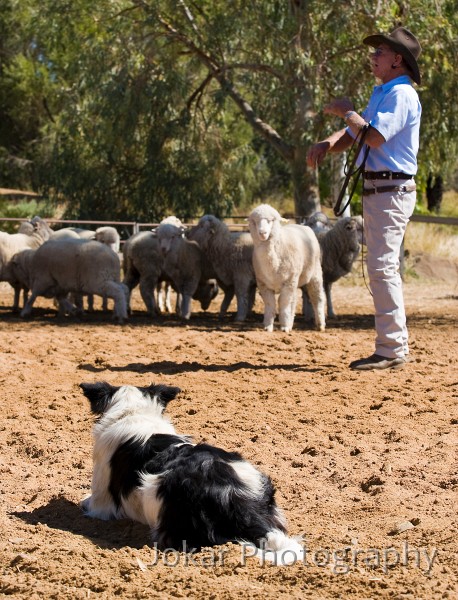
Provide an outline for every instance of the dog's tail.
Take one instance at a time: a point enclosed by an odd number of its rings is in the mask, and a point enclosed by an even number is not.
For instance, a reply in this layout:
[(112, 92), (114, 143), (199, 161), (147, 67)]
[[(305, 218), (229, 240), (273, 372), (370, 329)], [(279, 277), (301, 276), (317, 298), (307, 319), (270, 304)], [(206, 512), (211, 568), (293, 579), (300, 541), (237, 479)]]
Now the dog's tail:
[(268, 532), (264, 538), (260, 541), (259, 545), (255, 545), (249, 542), (240, 542), (243, 547), (243, 557), (256, 557), (260, 560), (262, 564), (269, 562), (279, 566), (295, 564), (304, 561), (305, 554), (304, 549), (300, 542), (302, 538), (295, 538), (289, 537), (277, 528)]

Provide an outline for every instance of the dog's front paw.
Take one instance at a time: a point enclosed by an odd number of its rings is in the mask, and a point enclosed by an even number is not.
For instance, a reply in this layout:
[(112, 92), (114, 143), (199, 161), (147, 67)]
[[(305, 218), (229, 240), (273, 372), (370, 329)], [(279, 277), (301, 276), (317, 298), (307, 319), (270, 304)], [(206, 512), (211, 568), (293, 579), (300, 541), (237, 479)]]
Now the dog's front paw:
[(91, 500), (92, 496), (90, 495), (88, 496), (87, 496), (80, 501), (80, 505), (84, 513), (89, 513), (91, 508)]

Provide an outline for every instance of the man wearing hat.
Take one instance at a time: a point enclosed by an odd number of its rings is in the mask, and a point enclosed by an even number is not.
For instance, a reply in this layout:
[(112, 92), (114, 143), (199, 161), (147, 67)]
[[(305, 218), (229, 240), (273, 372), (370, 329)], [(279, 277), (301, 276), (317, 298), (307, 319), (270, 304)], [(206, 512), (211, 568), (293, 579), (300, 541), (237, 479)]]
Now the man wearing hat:
[(416, 197), (414, 177), (417, 171), (421, 106), (412, 82), (420, 84), (421, 80), (417, 60), (422, 48), (415, 36), (402, 26), (387, 34), (377, 34), (366, 37), (362, 42), (376, 49), (371, 55), (372, 73), (382, 84), (375, 87), (366, 109), (359, 114), (348, 98), (334, 100), (324, 108), (324, 113), (341, 117), (347, 126), (311, 147), (307, 156), (307, 165), (314, 167), (320, 164), (328, 152), (342, 152), (349, 148), (364, 126), (370, 124), (364, 141), (369, 150), (364, 169), (363, 204), (364, 230), (367, 249), (367, 267), (374, 304), (376, 336), (374, 352), (371, 356), (353, 361), (349, 368), (360, 370), (402, 368), (408, 359), (409, 349), (401, 277), (399, 271), (399, 254), (407, 224), (415, 206)]

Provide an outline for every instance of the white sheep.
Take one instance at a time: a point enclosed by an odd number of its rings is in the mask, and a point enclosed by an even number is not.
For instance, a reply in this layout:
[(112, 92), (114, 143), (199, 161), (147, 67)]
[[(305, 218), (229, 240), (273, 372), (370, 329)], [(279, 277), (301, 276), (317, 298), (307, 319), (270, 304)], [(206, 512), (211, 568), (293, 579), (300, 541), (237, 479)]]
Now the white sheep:
[(38, 296), (55, 296), (60, 304), (65, 303), (67, 293), (106, 295), (114, 300), (114, 316), (121, 324), (127, 317), (127, 290), (120, 280), (120, 263), (118, 255), (107, 246), (96, 241), (90, 241), (78, 239), (64, 239), (62, 240), (49, 240), (37, 249), (31, 261), (31, 294), (21, 313), (22, 318), (30, 316), (34, 302)]
[(281, 330), (287, 332), (291, 331), (294, 322), (297, 298), (297, 288), (306, 287), (314, 310), (317, 329), (321, 331), (325, 329), (324, 295), (320, 257), (320, 248), (316, 235), (308, 228), (297, 224), (281, 225), (285, 221), (271, 205), (263, 204), (253, 210), (249, 216), (249, 226), (254, 245), (253, 262), (258, 288), (264, 302), (264, 327), (266, 331), (272, 331), (276, 312), (276, 294), (279, 294), (279, 318)]
[(95, 239), (100, 242), (111, 247), (111, 249), (117, 253), (119, 253), (120, 249), (120, 236), (116, 228), (109, 226), (103, 226), (97, 228), (95, 232)]
[(72, 228), (62, 228), (52, 232), (51, 238), (52, 240), (67, 239), (80, 239), (80, 237), (76, 231)]
[(92, 240), (95, 239), (96, 231), (88, 229), (76, 227), (70, 227), (68, 229), (76, 233), (82, 239)]
[[(316, 232), (317, 237), (321, 246), (323, 278), (323, 282), (327, 303), (327, 314), (328, 318), (334, 318), (336, 317), (333, 307), (331, 293), (332, 284), (342, 277), (351, 272), (353, 264), (360, 252), (360, 246), (363, 241), (363, 219), (359, 216), (340, 218), (330, 229)], [(305, 318), (309, 319), (313, 317), (310, 308), (306, 291), (303, 291), (303, 314)]]
[(252, 263), (253, 249), (253, 242), (250, 235), (246, 232), (231, 232), (225, 223), (212, 215), (205, 215), (199, 220), (198, 224), (189, 231), (188, 238), (197, 241), (204, 254), (204, 268), (207, 272), (207, 278), (214, 277), (224, 292), (224, 297), (220, 309), (220, 317), (224, 316), (235, 294), (237, 301), (237, 308), (236, 321), (241, 322), (245, 320), (254, 303), (256, 288), (256, 279)]
[(26, 249), (36, 249), (52, 236), (52, 230), (44, 220), (39, 217), (35, 217), (21, 226), (23, 230), (30, 233), (19, 233), (11, 234), (4, 232), (0, 232), (0, 281), (6, 281), (12, 285), (14, 292), (13, 311), (17, 312), (19, 308), (20, 292), (23, 287), (15, 278), (11, 266), (11, 261), (14, 255), (19, 252)]

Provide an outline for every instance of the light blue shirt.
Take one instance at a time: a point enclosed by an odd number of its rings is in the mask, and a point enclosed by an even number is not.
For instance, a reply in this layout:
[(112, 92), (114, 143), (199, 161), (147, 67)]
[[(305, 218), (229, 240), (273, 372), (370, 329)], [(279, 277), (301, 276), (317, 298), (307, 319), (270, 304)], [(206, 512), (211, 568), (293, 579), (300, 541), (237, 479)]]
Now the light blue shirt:
[(365, 168), (369, 171), (387, 171), (402, 172), (413, 175), (417, 173), (417, 156), (419, 145), (419, 136), (421, 113), (421, 105), (416, 91), (407, 75), (403, 75), (383, 84), (375, 87), (366, 108), (362, 113), (363, 118), (383, 136), (386, 141), (379, 147), (370, 149)]

